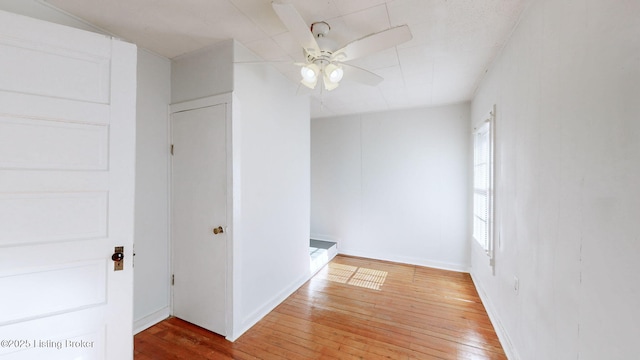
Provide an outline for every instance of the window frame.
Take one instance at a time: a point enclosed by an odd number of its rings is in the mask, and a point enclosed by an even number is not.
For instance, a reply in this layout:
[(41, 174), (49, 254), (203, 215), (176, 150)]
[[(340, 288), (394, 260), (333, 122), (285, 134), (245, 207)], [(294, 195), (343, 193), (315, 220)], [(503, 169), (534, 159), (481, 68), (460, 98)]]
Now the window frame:
[[(495, 169), (495, 104), (488, 115), (474, 130), (473, 135), (472, 205), (472, 237), (483, 249), (490, 259), (490, 264), (493, 265), (494, 251), (494, 236), (495, 218), (494, 214), (495, 204), (494, 179)], [(484, 223), (484, 229), (480, 228), (482, 223)], [(484, 218), (479, 215), (484, 212)]]

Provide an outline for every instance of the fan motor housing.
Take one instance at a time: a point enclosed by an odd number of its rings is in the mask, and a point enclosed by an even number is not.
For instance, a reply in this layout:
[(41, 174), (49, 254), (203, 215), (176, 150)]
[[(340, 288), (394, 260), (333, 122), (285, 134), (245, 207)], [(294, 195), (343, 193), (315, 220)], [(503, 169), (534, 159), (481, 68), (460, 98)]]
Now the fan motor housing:
[(329, 32), (331, 28), (329, 24), (324, 21), (312, 23), (310, 30), (316, 39), (317, 42), (320, 49), (320, 54), (311, 54), (303, 50), (304, 55), (308, 62), (317, 64), (318, 65), (326, 65), (330, 63), (330, 58), (337, 46), (336, 42), (326, 36)]

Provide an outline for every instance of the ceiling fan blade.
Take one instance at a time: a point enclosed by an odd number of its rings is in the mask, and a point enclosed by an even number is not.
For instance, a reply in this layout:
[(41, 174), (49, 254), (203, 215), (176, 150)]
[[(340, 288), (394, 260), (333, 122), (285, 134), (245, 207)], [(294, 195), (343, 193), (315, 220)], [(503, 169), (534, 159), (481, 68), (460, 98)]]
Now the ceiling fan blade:
[(376, 86), (384, 80), (381, 76), (369, 71), (352, 65), (346, 64), (339, 64), (343, 67), (344, 73), (344, 80), (359, 82), (360, 83), (371, 86)]
[(281, 3), (274, 1), (272, 4), (273, 9), (294, 38), (303, 48), (308, 54), (316, 55), (320, 53), (320, 50), (317, 42), (308, 25), (292, 4), (286, 3)]
[(408, 41), (412, 39), (411, 31), (407, 25), (403, 25), (366, 36), (360, 39), (353, 41), (342, 48), (336, 51), (332, 55), (332, 60), (341, 61), (349, 61), (372, 54), (376, 52), (384, 50)]

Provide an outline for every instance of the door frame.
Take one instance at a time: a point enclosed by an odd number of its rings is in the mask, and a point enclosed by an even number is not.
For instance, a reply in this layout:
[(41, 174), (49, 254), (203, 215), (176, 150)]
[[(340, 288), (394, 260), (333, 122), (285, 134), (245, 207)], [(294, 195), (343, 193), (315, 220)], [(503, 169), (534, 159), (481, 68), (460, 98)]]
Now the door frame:
[[(232, 148), (232, 99), (231, 92), (202, 98), (171, 104), (168, 108), (168, 150), (171, 146), (173, 133), (172, 124), (172, 118), (174, 113), (221, 105), (225, 105), (226, 153), (226, 185), (227, 189), (226, 202), (226, 247), (225, 306), (225, 316), (226, 338), (230, 340), (233, 332), (233, 248), (235, 231), (234, 227), (233, 184), (233, 171), (234, 165)], [(173, 250), (174, 240), (172, 234), (173, 204), (172, 190), (173, 182), (172, 152), (168, 151), (169, 179), (169, 237), (170, 259), (170, 274), (174, 274), (174, 263)], [(174, 313), (174, 306), (173, 301), (174, 289), (169, 278), (170, 294), (170, 309), (172, 316)]]

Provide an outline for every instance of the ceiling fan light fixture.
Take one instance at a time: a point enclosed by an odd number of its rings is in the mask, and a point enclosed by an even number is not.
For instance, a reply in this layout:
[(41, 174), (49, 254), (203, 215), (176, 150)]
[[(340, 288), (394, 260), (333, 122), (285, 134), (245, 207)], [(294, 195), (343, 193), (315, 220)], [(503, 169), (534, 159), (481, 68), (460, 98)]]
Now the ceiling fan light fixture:
[(375, 86), (382, 81), (381, 77), (369, 71), (344, 63), (359, 58), (394, 47), (412, 39), (411, 31), (407, 25), (398, 26), (370, 34), (339, 47), (332, 39), (327, 37), (331, 28), (329, 24), (323, 21), (311, 23), (310, 29), (306, 21), (295, 8), (290, 0), (273, 0), (272, 5), (275, 12), (294, 39), (302, 48), (306, 63), (294, 63), (301, 67), (302, 84), (313, 90), (317, 84), (318, 78), (322, 75), (322, 81), (326, 90), (332, 90), (338, 87), (343, 77), (345, 67), (348, 72), (347, 76), (358, 82), (368, 85)]
[(326, 91), (330, 91), (338, 87), (339, 83), (342, 78), (344, 74), (342, 67), (333, 63), (330, 63), (324, 67), (323, 72), (323, 81)]
[(300, 72), (303, 79), (303, 80), (308, 82), (317, 81), (318, 73), (318, 67), (314, 64), (310, 64), (308, 65), (302, 66)]
[(314, 64), (308, 64), (303, 66), (302, 66), (300, 71), (302, 78), (301, 83), (310, 89), (314, 89), (317, 83), (320, 70), (318, 66)]
[(343, 77), (344, 73), (342, 67), (334, 64), (329, 64), (326, 68), (326, 73), (327, 71), (329, 81), (336, 83), (340, 82)]
[(328, 91), (329, 91), (333, 90), (339, 86), (339, 82), (332, 82), (329, 78), (328, 74), (326, 73), (325, 72), (323, 79), (324, 88)]
[(317, 80), (317, 78), (311, 81), (308, 81), (304, 79), (301, 80), (301, 82), (302, 84), (310, 89), (314, 89), (317, 83), (318, 78)]

